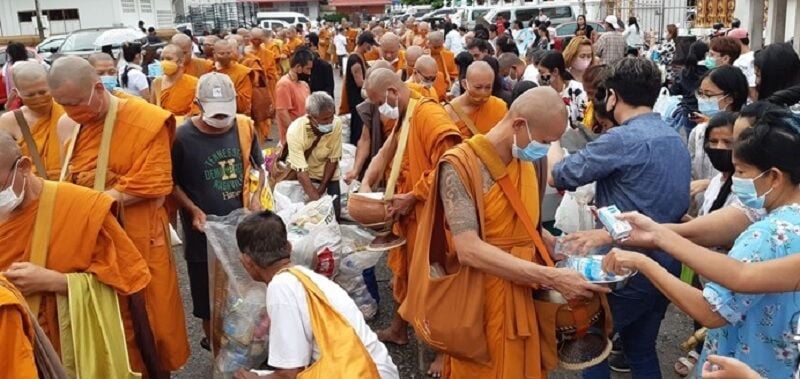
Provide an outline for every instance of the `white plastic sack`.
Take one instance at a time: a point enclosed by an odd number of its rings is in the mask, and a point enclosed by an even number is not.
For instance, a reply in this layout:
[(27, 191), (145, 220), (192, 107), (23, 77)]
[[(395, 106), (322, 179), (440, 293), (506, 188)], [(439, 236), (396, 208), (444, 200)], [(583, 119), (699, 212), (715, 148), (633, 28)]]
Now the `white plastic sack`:
[(662, 87), (656, 102), (653, 107), (653, 111), (662, 115), (663, 116), (669, 101), (670, 96), (669, 91), (666, 87)]
[(320, 226), (313, 229), (313, 232), (301, 237), (292, 243), (292, 248), (291, 259), (292, 263), (303, 266), (328, 277), (332, 277), (336, 274), (343, 250), (341, 233), (339, 229), (339, 224), (333, 224)]
[(566, 233), (574, 233), (574, 232), (594, 229), (594, 217), (589, 205), (594, 197), (595, 187), (594, 182), (586, 185), (579, 187), (573, 192), (566, 192), (555, 214), (555, 227)]
[(297, 227), (312, 231), (316, 227), (324, 225), (337, 224), (335, 217), (335, 212), (333, 204), (333, 197), (329, 195), (325, 195), (318, 200), (305, 204), (302, 209), (293, 216), (290, 222), (290, 227)]
[(306, 196), (305, 192), (299, 182), (300, 181), (294, 181), (284, 180), (276, 184), (273, 193), (276, 194), (280, 193), (288, 198), (291, 202), (296, 203), (306, 203)]
[(268, 346), (269, 320), (266, 309), (266, 285), (251, 279), (240, 262), (240, 254), (235, 235), (236, 227), (247, 214), (241, 209), (223, 217), (209, 215), (205, 233), (208, 243), (210, 299), (212, 314), (211, 343), (214, 355), (213, 374), (214, 378), (231, 378), (240, 369), (248, 369), (259, 366), (266, 359)]

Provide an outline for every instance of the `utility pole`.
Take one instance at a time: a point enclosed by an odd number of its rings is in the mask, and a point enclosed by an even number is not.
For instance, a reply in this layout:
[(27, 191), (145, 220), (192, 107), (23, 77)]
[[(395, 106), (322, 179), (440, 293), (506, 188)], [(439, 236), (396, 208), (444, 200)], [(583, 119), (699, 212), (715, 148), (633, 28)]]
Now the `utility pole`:
[(36, 19), (38, 27), (38, 33), (40, 40), (45, 40), (44, 27), (42, 22), (41, 11), (39, 0), (34, 0), (36, 16)]

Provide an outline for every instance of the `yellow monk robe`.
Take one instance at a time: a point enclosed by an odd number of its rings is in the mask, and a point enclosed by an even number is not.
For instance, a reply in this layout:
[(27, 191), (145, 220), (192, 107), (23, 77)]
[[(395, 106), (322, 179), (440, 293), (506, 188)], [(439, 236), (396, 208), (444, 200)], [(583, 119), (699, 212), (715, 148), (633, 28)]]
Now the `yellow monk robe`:
[(415, 83), (411, 81), (406, 81), (407, 87), (413, 91), (417, 92), (420, 96), (428, 98), (438, 102), (438, 95), (436, 90), (433, 86), (429, 88), (427, 88), (421, 84)]
[(0, 363), (0, 378), (38, 378), (37, 369), (33, 349), (35, 338), (35, 334), (24, 298), (3, 275), (0, 275), (0, 342)]
[[(112, 288), (122, 295), (128, 295), (142, 290), (152, 280), (145, 260), (115, 218), (113, 210), (114, 201), (104, 194), (68, 183), (58, 183), (53, 212), (46, 268), (62, 273), (91, 273), (101, 282)], [(5, 271), (12, 263), (30, 261), (33, 232), (39, 204), (38, 198), (26, 206), (10, 219), (0, 223), (0, 271)], [(38, 321), (56, 351), (60, 351), (60, 336), (56, 297), (54, 292), (42, 295)], [(126, 334), (130, 358), (135, 371), (144, 372), (139, 351), (134, 339), (132, 323), (126, 316), (128, 312), (128, 304), (123, 297), (120, 301), (121, 312), (125, 318)]]
[(445, 75), (445, 79), (449, 87), (453, 81), (458, 77), (458, 68), (456, 65), (454, 58), (455, 57), (454, 53), (449, 50), (442, 47), (439, 49), (432, 49), (431, 56), (436, 60), (439, 71)]
[(400, 49), (398, 53), (397, 58), (392, 64), (392, 66), (395, 72), (401, 72), (401, 71), (406, 69), (407, 65), (406, 56), (405, 50)]
[(236, 91), (237, 113), (249, 115), (251, 111), (251, 107), (253, 83), (252, 70), (245, 66), (236, 62), (231, 62), (230, 67), (223, 69), (216, 69), (217, 72), (228, 75), (231, 79), (234, 85)]
[(280, 63), (280, 57), (283, 43), (284, 42), (278, 39), (271, 39), (263, 45), (269, 50), (273, 53), (275, 60), (275, 64), (278, 71), (279, 76), (283, 75), (284, 73)]
[[(413, 212), (402, 218), (394, 224), (394, 231), (397, 235), (406, 237), (407, 241), (415, 241), (417, 218), (421, 213), (433, 182), (435, 168), (440, 158), (447, 150), (461, 142), (462, 137), (457, 128), (445, 111), (437, 102), (428, 100), (419, 103), (410, 119), (410, 125), (402, 125), (402, 127), (410, 127), (406, 150), (402, 158), (400, 174), (396, 186), (395, 194), (413, 193), (418, 201)], [(413, 243), (409, 243), (389, 251), (388, 264), (392, 270), (394, 277), (393, 295), (397, 303), (402, 303), (407, 293), (408, 265), (413, 254)], [(420, 99), (418, 94), (412, 92), (412, 98)], [(386, 169), (387, 176), (391, 169), (391, 162)], [(399, 128), (395, 128), (395, 133), (399, 132)]]
[[(53, 179), (57, 179), (60, 172), (61, 164), (61, 149), (58, 136), (57, 127), (58, 121), (64, 113), (63, 107), (59, 104), (53, 101), (50, 114), (44, 117), (40, 117), (33, 125), (29, 125), (37, 149), (47, 172), (48, 178)], [(30, 156), (30, 150), (22, 137), (18, 141), (23, 155)], [(32, 169), (36, 170), (35, 165)]]
[[(507, 112), (507, 104), (501, 99), (494, 96), (490, 96), (487, 102), (478, 107), (470, 114), (465, 114), (472, 122), (475, 128), (481, 134), (486, 134), (504, 117)], [(472, 137), (473, 133), (464, 121), (460, 119), (459, 115), (452, 110), (452, 105), (445, 106), (454, 118), (456, 124), (463, 135), (468, 137)]]
[(354, 52), (356, 46), (357, 38), (359, 34), (359, 33), (358, 29), (351, 28), (347, 28), (346, 32), (347, 46), (346, 45), (348, 54)]
[(184, 65), (184, 73), (198, 78), (204, 74), (209, 72), (214, 71), (214, 65), (211, 60), (193, 57), (191, 59), (187, 60)]
[(329, 56), (328, 49), (330, 48), (332, 37), (331, 29), (327, 27), (323, 27), (319, 32), (319, 44), (318, 49), (321, 59), (325, 61), (330, 61)]
[[(156, 342), (160, 367), (164, 370), (175, 371), (186, 362), (189, 352), (182, 301), (180, 297), (175, 264), (171, 251), (167, 212), (163, 206), (164, 198), (173, 191), (172, 170), (170, 149), (175, 130), (175, 121), (170, 113), (156, 106), (145, 102), (119, 99), (117, 117), (111, 141), (106, 188), (143, 198), (140, 202), (124, 207), (124, 229), (146, 261), (152, 276), (151, 282), (145, 289), (145, 298), (149, 319)], [(104, 120), (83, 125), (69, 167), (68, 181), (87, 187), (93, 187)]]
[[(472, 138), (465, 143), (449, 151), (443, 159), (455, 169), (466, 188), (471, 199), (476, 199), (474, 204), (483, 204), (484, 209), (478, 213), (484, 216), (480, 229), (484, 241), (522, 259), (544, 264), (534, 246), (533, 241), (495, 179), (507, 175), (521, 196), (522, 202), (535, 225), (540, 218), (537, 175), (531, 163), (514, 159), (506, 166), (500, 159), (491, 143), (484, 136), (480, 135)], [(541, 359), (540, 339), (531, 287), (517, 284), (483, 272), (484, 295), (484, 325), (491, 362), (488, 366), (451, 357), (445, 369), (445, 377), (482, 379), (507, 378), (547, 378)], [(488, 192), (481, 188), (472, 188), (473, 180), (483, 175), (481, 165), (487, 169), (493, 183)], [(452, 269), (450, 263), (458, 258), (448, 251), (448, 274)], [(432, 192), (437, 198), (441, 194), (437, 187)]]
[(151, 103), (155, 104), (177, 116), (186, 116), (195, 115), (200, 113), (199, 108), (195, 102), (198, 78), (183, 73), (173, 85), (165, 89), (164, 84), (163, 77), (156, 78), (153, 82), (151, 90)]

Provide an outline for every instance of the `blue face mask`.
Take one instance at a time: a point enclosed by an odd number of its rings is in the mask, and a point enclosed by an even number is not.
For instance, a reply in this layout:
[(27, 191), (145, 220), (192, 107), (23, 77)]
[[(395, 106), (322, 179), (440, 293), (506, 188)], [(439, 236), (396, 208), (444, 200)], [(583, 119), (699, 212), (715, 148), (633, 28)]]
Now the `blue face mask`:
[(699, 112), (705, 115), (710, 117), (714, 115), (720, 111), (719, 102), (721, 99), (721, 97), (704, 97), (698, 96), (697, 99)]
[(763, 194), (759, 196), (755, 185), (755, 181), (765, 174), (767, 170), (756, 177), (751, 179), (745, 178), (741, 178), (734, 176), (732, 178), (732, 191), (742, 203), (744, 205), (753, 209), (764, 209), (765, 197), (771, 192), (773, 188), (771, 188)]
[(100, 77), (101, 81), (104, 86), (109, 92), (114, 90), (115, 88), (119, 87), (117, 81), (117, 77), (112, 75), (104, 75)]
[(521, 160), (532, 162), (540, 159), (547, 155), (551, 144), (545, 144), (534, 140), (531, 135), (526, 121), (525, 129), (527, 130), (529, 138), (531, 142), (524, 148), (520, 148), (517, 143), (516, 134), (513, 135), (512, 156)]
[(715, 59), (711, 57), (706, 57), (704, 64), (709, 70), (712, 70), (717, 67), (717, 63)]

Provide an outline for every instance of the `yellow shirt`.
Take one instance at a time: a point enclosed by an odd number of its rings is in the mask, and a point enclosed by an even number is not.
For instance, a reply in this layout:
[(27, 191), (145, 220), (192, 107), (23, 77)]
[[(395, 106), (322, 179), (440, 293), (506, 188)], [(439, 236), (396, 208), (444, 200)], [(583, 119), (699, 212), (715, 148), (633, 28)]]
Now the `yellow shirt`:
[[(306, 160), (305, 151), (311, 147), (316, 137), (311, 127), (308, 116), (301, 116), (290, 124), (287, 133), (287, 145), (289, 150), (287, 162), (293, 170), (308, 172), (310, 178), (314, 180), (323, 180), (326, 162), (338, 162), (342, 155), (342, 127), (340, 118), (334, 118), (332, 131), (321, 136), (319, 141)], [(331, 180), (338, 180), (340, 176), (338, 165)]]

